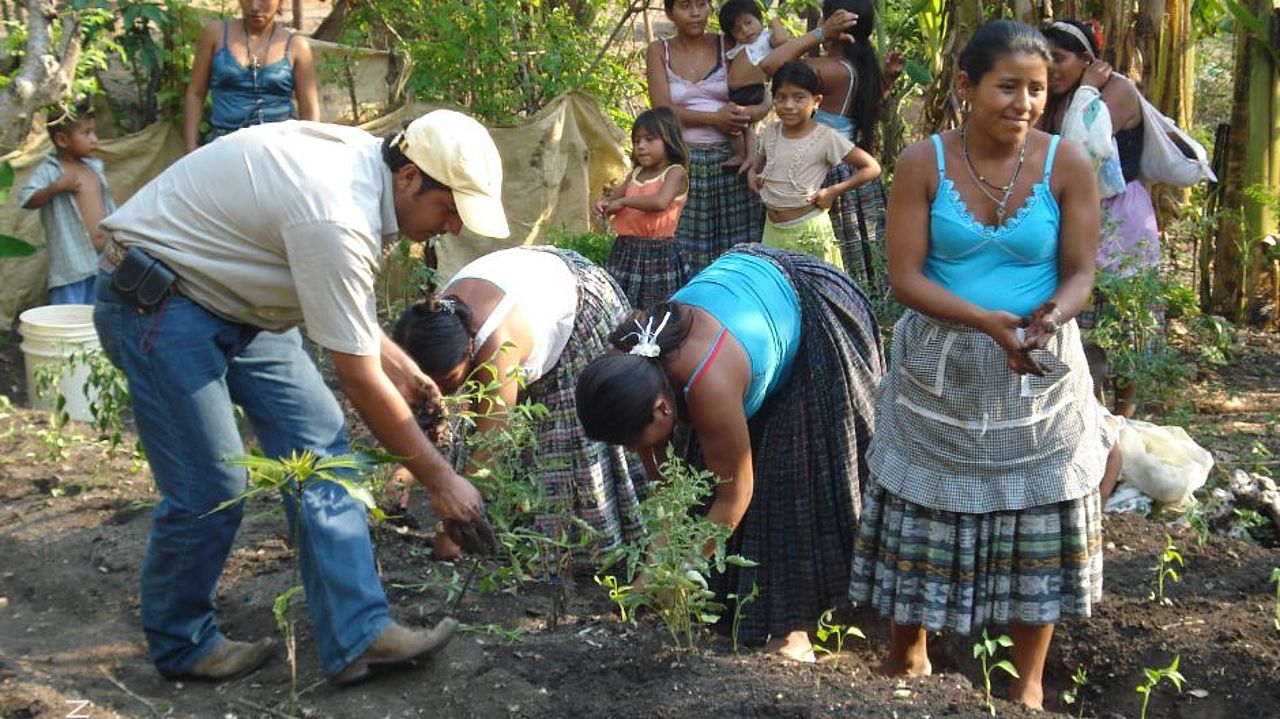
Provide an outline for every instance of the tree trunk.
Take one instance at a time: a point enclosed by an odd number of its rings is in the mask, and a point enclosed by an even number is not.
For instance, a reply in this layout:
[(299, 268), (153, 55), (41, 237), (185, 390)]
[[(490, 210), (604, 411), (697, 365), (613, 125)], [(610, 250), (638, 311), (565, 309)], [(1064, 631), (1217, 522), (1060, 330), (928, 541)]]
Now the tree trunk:
[(1274, 45), (1280, 22), (1273, 0), (1250, 0), (1244, 5), (1265, 27), (1261, 38), (1238, 25), (1233, 106), (1225, 176), (1222, 180), (1222, 211), (1216, 239), (1210, 309), (1237, 322), (1244, 321), (1251, 294), (1260, 274), (1261, 237), (1276, 231), (1276, 217), (1268, 205), (1246, 195), (1246, 188), (1258, 187), (1273, 194), (1280, 188), (1280, 83), (1274, 62), (1265, 42)]
[(926, 90), (924, 115), (925, 125), (932, 132), (939, 132), (956, 126), (964, 119), (960, 101), (954, 90), (955, 79), (958, 71), (956, 61), (970, 38), (982, 23), (982, 0), (948, 0), (944, 5), (945, 33), (941, 50), (934, 64), (935, 69), (933, 81)]
[(57, 3), (53, 0), (26, 0), (28, 37), (19, 71), (7, 87), (0, 91), (0, 154), (6, 153), (22, 144), (31, 132), (36, 112), (42, 108), (67, 100), (71, 95), (81, 40), (79, 14), (75, 11), (67, 8), (61, 19), (61, 38), (55, 47), (53, 36), (53, 24), (59, 20)]

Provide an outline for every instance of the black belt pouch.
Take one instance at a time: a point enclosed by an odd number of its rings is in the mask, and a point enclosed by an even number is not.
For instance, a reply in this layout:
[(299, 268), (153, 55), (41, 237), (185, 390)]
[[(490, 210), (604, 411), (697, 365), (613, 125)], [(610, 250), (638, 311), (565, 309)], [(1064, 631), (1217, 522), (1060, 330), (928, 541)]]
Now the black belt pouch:
[(152, 310), (168, 295), (173, 291), (177, 277), (176, 273), (161, 261), (153, 258), (137, 247), (128, 247), (123, 259), (111, 277), (111, 286), (127, 303), (144, 310)]

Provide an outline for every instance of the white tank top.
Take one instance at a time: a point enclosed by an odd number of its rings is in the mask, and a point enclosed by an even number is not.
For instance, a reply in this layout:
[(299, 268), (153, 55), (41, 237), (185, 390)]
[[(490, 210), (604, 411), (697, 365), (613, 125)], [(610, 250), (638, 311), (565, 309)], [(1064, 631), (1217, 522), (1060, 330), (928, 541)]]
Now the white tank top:
[(504, 294), (499, 303), (483, 322), (476, 335), (476, 347), (482, 346), (506, 317), (512, 307), (517, 307), (529, 323), (534, 345), (521, 365), (525, 381), (531, 383), (542, 377), (555, 366), (570, 337), (576, 316), (577, 302), (577, 282), (572, 270), (558, 257), (551, 253), (516, 247), (487, 254), (464, 266), (449, 282), (450, 286), (462, 279), (480, 279), (496, 285)]

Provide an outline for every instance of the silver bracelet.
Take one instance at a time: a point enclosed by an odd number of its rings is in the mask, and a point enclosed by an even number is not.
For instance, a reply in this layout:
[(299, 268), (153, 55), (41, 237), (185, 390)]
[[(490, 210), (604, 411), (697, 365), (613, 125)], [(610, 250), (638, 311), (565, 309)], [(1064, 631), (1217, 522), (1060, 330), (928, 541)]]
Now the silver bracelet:
[(820, 25), (809, 32), (809, 34), (814, 36), (820, 46), (825, 40), (825, 33), (823, 27)]

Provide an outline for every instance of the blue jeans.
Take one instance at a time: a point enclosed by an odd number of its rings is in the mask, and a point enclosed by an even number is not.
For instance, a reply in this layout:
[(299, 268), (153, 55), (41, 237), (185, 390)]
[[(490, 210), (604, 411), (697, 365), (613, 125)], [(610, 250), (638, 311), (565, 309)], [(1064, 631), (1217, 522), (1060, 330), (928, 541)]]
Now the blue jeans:
[(91, 276), (69, 284), (49, 288), (49, 305), (64, 305), (71, 304), (90, 305), (95, 303), (95, 277)]
[[(238, 403), (250, 420), (266, 456), (277, 457), (308, 449), (319, 455), (337, 455), (349, 451), (340, 407), (303, 348), (298, 331), (274, 333), (223, 319), (181, 295), (172, 295), (156, 311), (146, 314), (127, 304), (110, 287), (109, 274), (99, 274), (94, 320), (104, 353), (127, 375), (137, 430), (162, 499), (154, 510), (149, 542), (141, 571), (141, 614), (152, 661), (163, 674), (185, 674), (224, 640), (214, 618), (216, 585), (243, 515), (243, 504), (210, 513), (218, 504), (239, 495), (246, 487), (246, 471), (228, 466), (223, 459), (245, 453), (232, 406)], [(332, 676), (360, 656), (390, 623), (387, 601), (376, 572), (364, 506), (334, 482), (308, 482), (302, 500), (301, 523), (289, 500), (286, 506), (322, 666)]]

